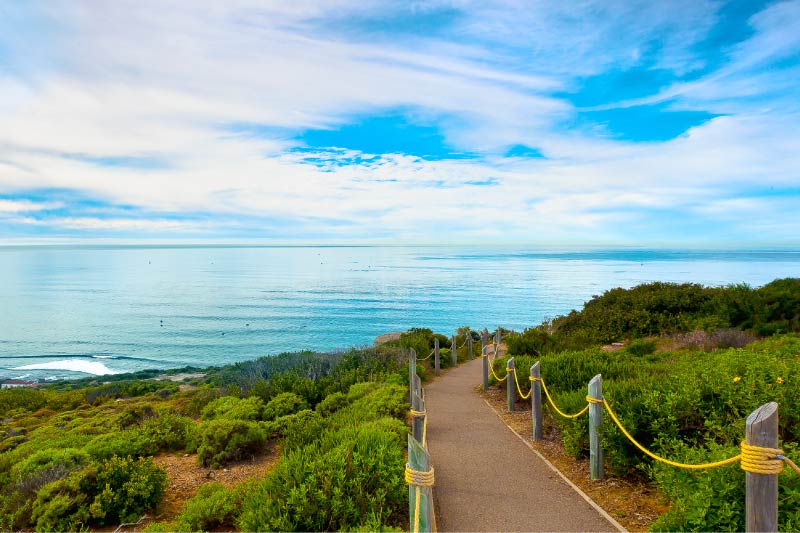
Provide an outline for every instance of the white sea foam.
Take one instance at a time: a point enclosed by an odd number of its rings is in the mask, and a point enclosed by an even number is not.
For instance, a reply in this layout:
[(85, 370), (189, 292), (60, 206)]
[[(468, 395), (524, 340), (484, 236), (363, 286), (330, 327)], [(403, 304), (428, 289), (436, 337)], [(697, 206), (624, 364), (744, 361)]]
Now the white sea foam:
[(62, 360), (26, 365), (14, 368), (13, 370), (62, 370), (97, 375), (119, 374), (120, 372), (109, 368), (102, 363), (97, 361), (90, 361), (79, 359), (70, 359), (66, 360)]

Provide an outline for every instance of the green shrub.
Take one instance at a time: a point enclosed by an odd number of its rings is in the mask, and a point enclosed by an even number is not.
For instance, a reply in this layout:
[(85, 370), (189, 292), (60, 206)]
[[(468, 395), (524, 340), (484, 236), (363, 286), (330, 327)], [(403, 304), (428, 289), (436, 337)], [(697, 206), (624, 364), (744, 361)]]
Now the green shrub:
[(240, 529), (248, 531), (324, 531), (345, 530), (361, 525), (369, 511), (376, 513), (375, 524), (401, 525), (407, 504), (407, 489), (402, 476), (404, 461), (403, 442), (396, 435), (377, 430), (348, 427), (335, 432), (327, 432), (316, 442), (300, 450), (287, 453), (279, 465), (245, 500), (238, 524)]
[(638, 339), (633, 341), (626, 347), (626, 351), (631, 354), (637, 356), (642, 356), (651, 354), (655, 353), (656, 349), (656, 343), (651, 340), (642, 339)]
[(329, 395), (314, 408), (323, 417), (328, 416), (337, 411), (345, 407), (349, 404), (349, 400), (345, 394), (341, 392), (336, 392)]
[(132, 457), (156, 455), (160, 448), (160, 443), (156, 437), (144, 431), (140, 428), (132, 428), (118, 432), (107, 434), (101, 434), (93, 438), (84, 448), (94, 459), (108, 459), (115, 456), (119, 457), (134, 456)]
[(305, 400), (297, 394), (289, 392), (285, 392), (277, 395), (265, 405), (263, 412), (263, 419), (268, 421), (273, 420), (279, 417), (295, 413), (307, 408), (308, 406)]
[(198, 429), (198, 460), (202, 465), (220, 468), (229, 462), (260, 453), (265, 447), (268, 437), (267, 430), (258, 423), (249, 421), (230, 419), (218, 419), (202, 423)]
[(299, 448), (308, 444), (318, 438), (320, 432), (324, 426), (323, 418), (317, 412), (307, 409), (296, 413), (280, 417), (273, 422), (275, 431), (283, 438), (283, 449), (287, 450)]
[(560, 345), (554, 337), (545, 331), (531, 327), (520, 334), (510, 334), (505, 340), (509, 355), (520, 355), (539, 356), (560, 350)]
[(192, 419), (162, 410), (157, 417), (146, 420), (141, 426), (141, 432), (161, 450), (180, 450), (185, 449), (191, 452), (196, 448), (196, 424)]
[(255, 421), (261, 419), (264, 408), (263, 401), (257, 397), (239, 398), (231, 396), (224, 396), (208, 403), (202, 411), (201, 416), (202, 420), (210, 420), (221, 418)]
[(33, 505), (32, 519), (37, 531), (68, 531), (82, 529), (89, 525), (104, 525), (135, 521), (147, 510), (156, 506), (162, 498), (167, 482), (167, 475), (148, 459), (115, 458), (99, 463), (93, 463), (81, 470), (74, 472), (67, 477), (49, 484), (40, 490)]
[(247, 494), (254, 488), (255, 481), (249, 481), (238, 485), (232, 490), (218, 483), (211, 483), (201, 486), (195, 496), (187, 500), (180, 514), (172, 525), (171, 531), (210, 531), (229, 530), (233, 528), (241, 510), (242, 503)]
[(38, 489), (47, 484), (67, 476), (72, 472), (91, 462), (89, 454), (82, 450), (74, 448), (48, 448), (36, 452), (11, 468), (11, 477), (15, 481), (16, 487), (23, 495), (32, 496)]

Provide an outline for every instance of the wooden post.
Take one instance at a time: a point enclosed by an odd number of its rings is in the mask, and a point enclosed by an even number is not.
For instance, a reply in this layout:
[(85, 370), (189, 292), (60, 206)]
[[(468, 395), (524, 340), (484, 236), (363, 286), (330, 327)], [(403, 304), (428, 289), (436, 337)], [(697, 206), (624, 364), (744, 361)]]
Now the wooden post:
[(489, 336), (488, 331), (485, 327), (484, 330), (481, 332), (482, 348), (487, 345), (488, 345), (488, 340)]
[[(422, 443), (424, 427), (424, 416), (414, 416), (412, 420), (412, 436), (418, 441)], [(412, 405), (412, 409), (423, 413), (425, 409), (425, 404), (419, 393), (415, 392), (413, 396)]]
[(413, 395), (415, 388), (415, 384), (414, 377), (416, 373), (416, 354), (415, 350), (411, 347), (409, 354), (409, 379), (410, 403), (413, 403)]
[[(427, 533), (433, 531), (433, 524), (432, 487), (418, 487), (414, 485), (409, 485), (409, 508), (410, 530), (414, 530), (416, 504), (417, 491), (420, 491), (419, 520), (419, 527), (418, 531)], [(408, 437), (408, 465), (414, 470), (424, 472), (430, 470), (430, 458), (428, 453), (419, 442), (410, 435)]]
[(451, 345), (451, 349), (452, 365), (453, 367), (457, 366), (457, 335), (453, 335), (452, 338)]
[(489, 366), (488, 355), (488, 347), (484, 345), (482, 349), (482, 368), (483, 388), (484, 392), (488, 390), (488, 379), (489, 371), (488, 364)]
[(508, 412), (513, 412), (516, 399), (516, 385), (514, 381), (515, 377), (515, 364), (514, 357), (512, 357), (507, 360), (507, 377), (506, 381), (507, 395), (507, 404)]
[[(533, 439), (536, 441), (543, 439), (543, 422), (542, 413), (541, 390), (541, 382), (531, 380), (531, 393), (532, 425)], [(540, 372), (540, 363), (538, 360), (530, 369), (530, 377), (539, 379), (541, 377)]]
[(435, 338), (434, 354), (435, 360), (435, 374), (436, 376), (440, 375), (440, 351), (439, 342), (438, 338)]
[(471, 331), (468, 330), (467, 333), (468, 337), (467, 338), (468, 358), (469, 360), (473, 359), (473, 342), (471, 334)]
[[(778, 515), (778, 475), (746, 472), (746, 532), (776, 532)], [(750, 445), (768, 448), (778, 448), (778, 403), (771, 402), (761, 406), (750, 414), (746, 420), (746, 429), (745, 442)]]
[(498, 326), (496, 330), (495, 337), (495, 345), (496, 343), (495, 351), (496, 355), (501, 341), (500, 327)]
[[(603, 456), (600, 441), (599, 431), (602, 426), (602, 404), (590, 403), (589, 410), (590, 463), (590, 477), (593, 481), (604, 477), (603, 466)], [(594, 398), (603, 399), (602, 390), (602, 379), (600, 373), (591, 379), (588, 385), (588, 396)]]

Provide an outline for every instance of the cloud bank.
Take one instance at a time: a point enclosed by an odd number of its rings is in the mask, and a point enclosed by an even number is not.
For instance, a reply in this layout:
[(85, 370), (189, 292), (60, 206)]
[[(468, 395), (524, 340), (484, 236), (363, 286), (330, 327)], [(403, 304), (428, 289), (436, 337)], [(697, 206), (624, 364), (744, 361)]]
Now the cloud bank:
[(146, 1), (17, 3), (0, 7), (0, 239), (8, 241), (45, 239), (152, 238), (340, 242), (470, 242), (485, 239), (513, 242), (682, 243), (798, 243), (800, 187), (800, 3), (640, 2), (370, 2), (261, 2), (239, 0), (228, 2), (163, 3)]

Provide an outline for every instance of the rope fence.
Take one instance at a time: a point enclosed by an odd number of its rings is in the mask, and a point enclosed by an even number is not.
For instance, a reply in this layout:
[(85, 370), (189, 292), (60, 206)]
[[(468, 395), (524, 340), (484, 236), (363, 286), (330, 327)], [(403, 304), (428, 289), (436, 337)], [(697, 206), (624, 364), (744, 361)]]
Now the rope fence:
[[(603, 478), (601, 439), (602, 413), (605, 411), (626, 439), (645, 455), (656, 461), (678, 468), (697, 471), (727, 466), (738, 462), (741, 469), (746, 472), (746, 489), (747, 531), (777, 531), (777, 507), (778, 501), (777, 476), (785, 471), (786, 466), (800, 476), (800, 468), (778, 446), (778, 406), (773, 402), (761, 406), (747, 417), (745, 439), (740, 442), (740, 454), (717, 461), (695, 464), (674, 461), (656, 454), (635, 439), (603, 395), (601, 375), (596, 375), (589, 383), (585, 406), (576, 413), (568, 414), (557, 405), (545, 381), (541, 376), (540, 363), (536, 362), (530, 369), (530, 388), (525, 392), (521, 386), (513, 356), (506, 361), (506, 374), (500, 377), (493, 367), (499, 355), (501, 335), (499, 327), (490, 343), (487, 329), (482, 331), (483, 389), (487, 391), (490, 374), (498, 384), (505, 382), (509, 413), (515, 409), (516, 397), (531, 401), (533, 440), (542, 440), (542, 391), (553, 412), (566, 419), (577, 419), (589, 412), (590, 460), (591, 479)], [(416, 363), (435, 355), (435, 374), (439, 374), (439, 342), (436, 338), (434, 350), (424, 358), (418, 359), (412, 349), (409, 363), (412, 433), (408, 438), (408, 462), (405, 467), (404, 478), (409, 487), (409, 526), (412, 533), (436, 531), (432, 492), (436, 480), (427, 447), (427, 418), (421, 381), (416, 372)], [(450, 340), (454, 366), (456, 362), (456, 353), (472, 339), (471, 333), (467, 331), (463, 343), (458, 347), (455, 334)]]
[[(740, 454), (720, 460), (697, 464), (684, 463), (671, 460), (656, 454), (637, 441), (625, 426), (607, 400), (603, 397), (601, 376), (597, 375), (589, 383), (585, 406), (577, 413), (567, 414), (556, 404), (544, 380), (540, 375), (540, 363), (536, 362), (531, 368), (529, 380), (532, 385), (526, 393), (522, 390), (513, 356), (506, 361), (506, 375), (501, 379), (495, 372), (494, 367), (497, 357), (490, 358), (486, 346), (482, 357), (489, 372), (484, 372), (484, 390), (486, 390), (489, 373), (500, 383), (508, 380), (506, 388), (509, 412), (513, 411), (517, 394), (522, 400), (531, 400), (533, 440), (542, 440), (542, 390), (553, 412), (566, 419), (576, 419), (589, 412), (590, 460), (591, 479), (603, 478), (602, 454), (599, 429), (602, 425), (602, 411), (606, 412), (619, 430), (638, 450), (654, 460), (678, 468), (692, 470), (703, 470), (727, 466), (738, 462), (747, 475), (747, 531), (777, 531), (777, 475), (783, 472), (786, 466), (800, 476), (800, 468), (778, 446), (778, 406), (773, 402), (766, 404), (750, 414), (747, 420), (745, 438), (740, 444)], [(514, 386), (507, 378), (514, 375)]]
[(433, 468), (427, 446), (427, 412), (425, 407), (424, 394), (419, 376), (416, 372), (416, 352), (412, 349), (409, 356), (409, 390), (411, 402), (411, 407), (409, 411), (412, 421), (412, 431), (408, 438), (408, 461), (405, 466), (404, 478), (409, 488), (409, 528), (412, 533), (429, 532), (436, 531), (435, 519), (432, 490), (435, 482), (435, 472)]

